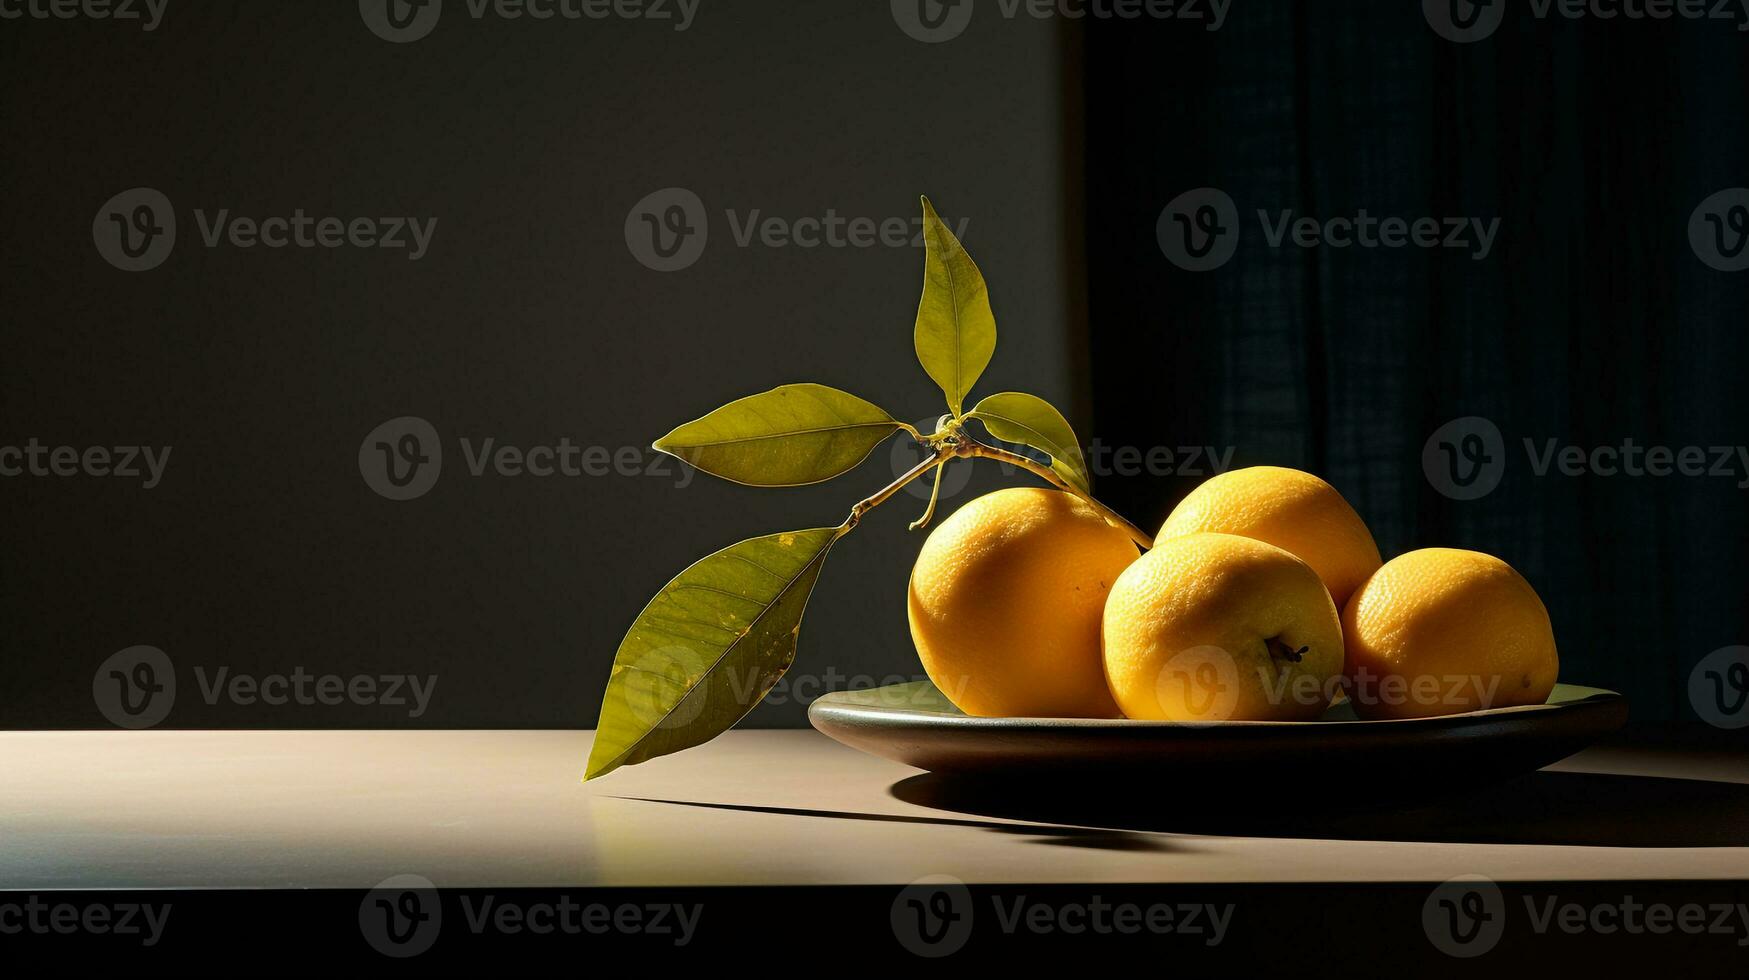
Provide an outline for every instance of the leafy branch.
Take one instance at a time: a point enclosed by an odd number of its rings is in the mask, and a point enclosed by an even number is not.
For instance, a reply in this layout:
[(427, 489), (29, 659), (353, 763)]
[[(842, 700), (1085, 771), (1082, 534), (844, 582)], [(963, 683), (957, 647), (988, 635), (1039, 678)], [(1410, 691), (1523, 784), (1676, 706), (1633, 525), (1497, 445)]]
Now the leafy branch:
[[(858, 396), (818, 384), (792, 384), (740, 399), (667, 433), (653, 446), (707, 472), (748, 486), (785, 487), (824, 482), (854, 469), (895, 432), (905, 431), (928, 451), (923, 461), (855, 505), (841, 525), (751, 538), (698, 560), (665, 585), (638, 615), (616, 651), (585, 779), (706, 742), (736, 724), (768, 693), (794, 661), (802, 616), (830, 549), (871, 511), (926, 474), (935, 480), (927, 511), (911, 528), (926, 526), (935, 512), (943, 469), (956, 460), (989, 459), (1022, 469), (1085, 501), (1144, 548), (1153, 547), (1149, 536), (1092, 497), (1086, 461), (1070, 424), (1049, 402), (1027, 393), (1005, 392), (988, 396), (964, 413), (964, 401), (994, 355), (996, 327), (985, 281), (969, 255), (924, 197), (925, 277), (914, 332), (915, 351), (926, 373), (941, 386), (949, 411), (927, 435)], [(1048, 457), (1049, 464), (979, 441), (966, 430), (973, 418), (1002, 442), (1024, 445)]]

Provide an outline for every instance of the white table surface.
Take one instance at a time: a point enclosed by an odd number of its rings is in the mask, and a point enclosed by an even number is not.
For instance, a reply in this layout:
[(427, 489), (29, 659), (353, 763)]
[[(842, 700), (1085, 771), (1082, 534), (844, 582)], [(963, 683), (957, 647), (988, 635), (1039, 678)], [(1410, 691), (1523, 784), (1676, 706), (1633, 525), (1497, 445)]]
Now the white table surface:
[[(1503, 880), (1544, 879), (1749, 878), (1749, 846), (1583, 846), (1544, 842), (1474, 843), (1417, 841), (1412, 826), (1386, 840), (1337, 840), (1162, 832), (962, 813), (901, 801), (889, 789), (918, 771), (848, 749), (810, 731), (736, 731), (694, 750), (581, 783), (589, 731), (316, 731), (0, 732), (0, 888), (369, 888), (392, 874), (419, 873), (442, 887), (901, 884), (936, 873), (975, 883), (1437, 881), (1468, 872)], [(1749, 784), (1746, 758), (1595, 748), (1553, 768)]]

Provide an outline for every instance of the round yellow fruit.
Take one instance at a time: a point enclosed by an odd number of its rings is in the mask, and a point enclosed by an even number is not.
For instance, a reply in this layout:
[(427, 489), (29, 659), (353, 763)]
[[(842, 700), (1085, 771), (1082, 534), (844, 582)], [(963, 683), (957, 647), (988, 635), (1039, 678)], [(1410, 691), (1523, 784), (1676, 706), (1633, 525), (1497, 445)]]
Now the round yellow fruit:
[(1260, 465), (1215, 476), (1199, 486), (1176, 507), (1162, 526), (1158, 539), (1163, 541), (1199, 532), (1235, 534), (1269, 543), (1292, 553), (1308, 563), (1323, 582), (1339, 610), (1355, 589), (1382, 565), (1380, 552), (1367, 526), (1351, 506), (1330, 484), (1311, 474), (1287, 468)]
[(1192, 722), (1317, 719), (1340, 688), (1344, 653), (1337, 611), (1322, 581), (1306, 562), (1282, 549), (1251, 538), (1225, 534), (1199, 533), (1164, 541), (1126, 570), (1117, 580), (1103, 613), (1103, 653), (1108, 684), (1125, 715), (1133, 719)]
[(1436, 548), (1409, 552), (1384, 565), (1353, 594), (1342, 615), (1347, 655), (1345, 684), (1356, 711), (1362, 718), (1405, 718), (1437, 716), (1486, 708), (1545, 703), (1556, 681), (1559, 663), (1549, 614), (1531, 585), (1503, 560), (1479, 552)]
[(1105, 521), (1091, 506), (1069, 493), (1039, 488), (1008, 488), (969, 501), (930, 534), (917, 559), (907, 592), (911, 634), (929, 678), (958, 707), (969, 715), (988, 716), (1113, 718), (1120, 714), (1107, 687), (1100, 654), (1100, 619), (1110, 587), (1140, 553), (1127, 534)]

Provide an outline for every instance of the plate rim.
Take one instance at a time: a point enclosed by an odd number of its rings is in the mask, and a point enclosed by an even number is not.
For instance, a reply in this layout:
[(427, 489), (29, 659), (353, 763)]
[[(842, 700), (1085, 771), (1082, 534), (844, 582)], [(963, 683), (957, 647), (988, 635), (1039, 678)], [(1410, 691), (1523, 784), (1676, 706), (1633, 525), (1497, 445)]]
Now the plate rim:
[(1514, 715), (1561, 713), (1606, 704), (1626, 703), (1626, 697), (1617, 691), (1576, 684), (1556, 684), (1583, 693), (1557, 703), (1509, 706), (1418, 718), (1290, 721), (1254, 720), (1192, 722), (1054, 717), (992, 717), (951, 714), (915, 708), (888, 707), (851, 701), (851, 697), (922, 684), (935, 685), (927, 678), (853, 691), (831, 691), (813, 700), (807, 711), (811, 724), (817, 715), (839, 723), (868, 724), (877, 718), (888, 724), (918, 724), (932, 727), (997, 728), (1009, 731), (1030, 728), (1070, 728), (1091, 730), (1172, 731), (1206, 731), (1212, 729), (1287, 729), (1350, 730), (1388, 726), (1434, 726), (1476, 719), (1508, 718)]

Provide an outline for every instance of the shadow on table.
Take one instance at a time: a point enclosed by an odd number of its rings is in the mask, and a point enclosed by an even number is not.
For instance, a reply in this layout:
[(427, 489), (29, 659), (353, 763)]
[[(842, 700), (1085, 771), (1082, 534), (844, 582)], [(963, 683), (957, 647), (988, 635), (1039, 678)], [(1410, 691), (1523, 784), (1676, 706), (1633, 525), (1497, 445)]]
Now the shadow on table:
[(973, 828), (997, 833), (1037, 838), (1034, 843), (1105, 850), (1132, 851), (1171, 851), (1176, 846), (1161, 837), (1112, 828), (1095, 828), (1067, 825), (1063, 822), (1037, 824), (833, 810), (691, 801), (640, 797), (609, 797), (615, 799), (693, 808), (839, 820)]
[[(1335, 805), (1308, 811), (1282, 795), (1245, 800), (1205, 786), (1181, 788), (1185, 795), (1120, 793), (1042, 782), (1024, 784), (981, 781), (926, 773), (897, 782), (889, 791), (899, 800), (932, 809), (1035, 822), (1101, 827), (1120, 831), (1287, 838), (1418, 842), (1648, 847), (1749, 847), (1749, 785), (1688, 779), (1541, 771), (1498, 785), (1470, 797), (1376, 811), (1344, 810)], [(1184, 798), (1191, 795), (1231, 800), (1214, 806)]]

